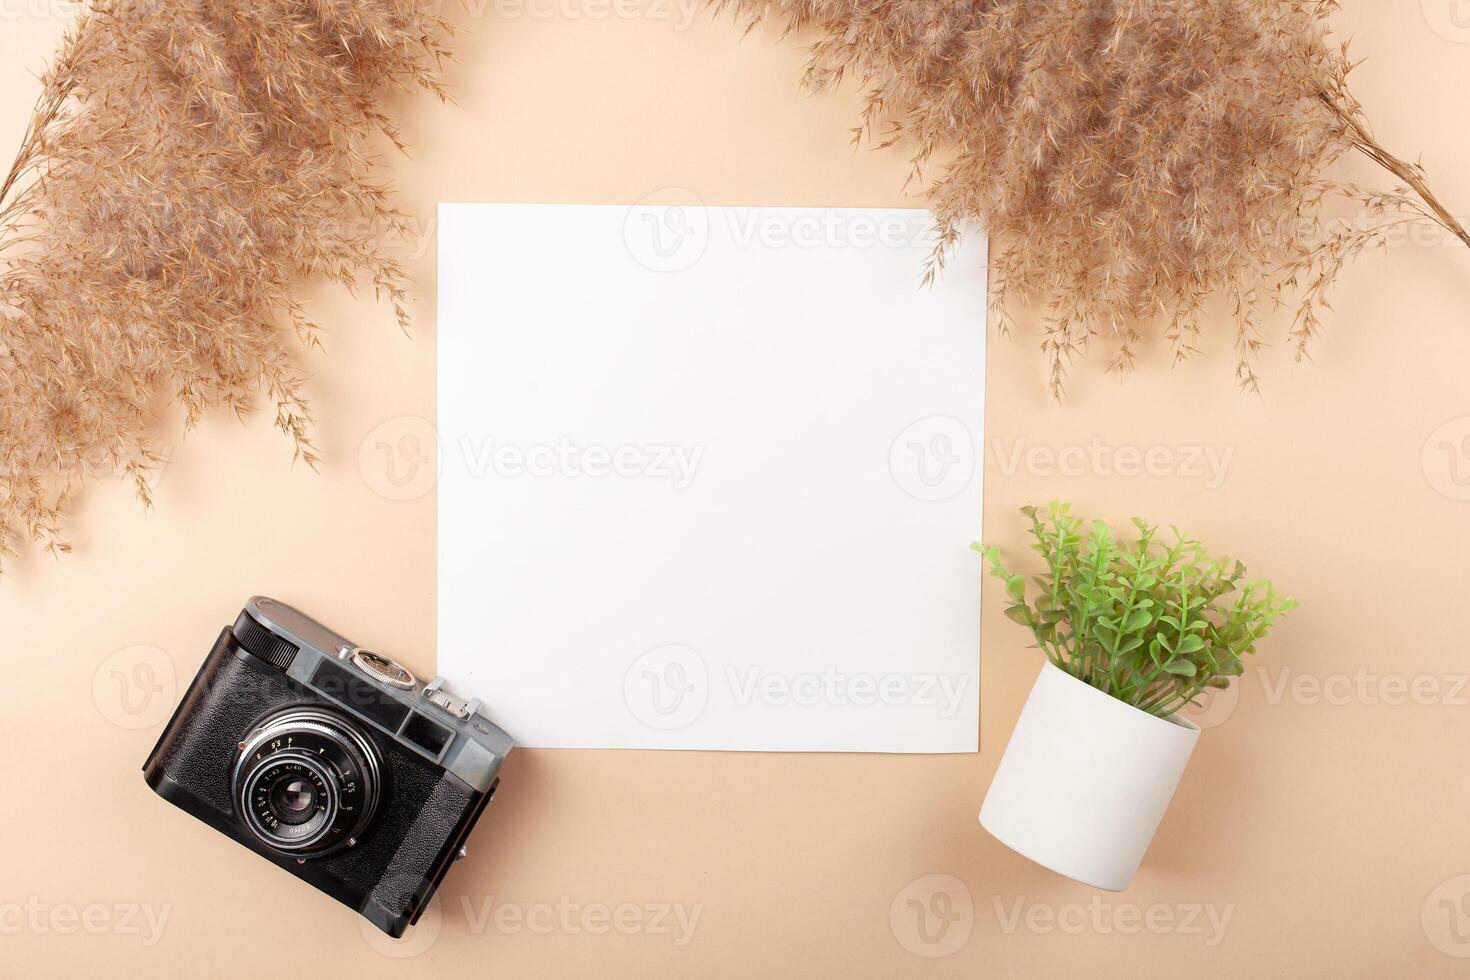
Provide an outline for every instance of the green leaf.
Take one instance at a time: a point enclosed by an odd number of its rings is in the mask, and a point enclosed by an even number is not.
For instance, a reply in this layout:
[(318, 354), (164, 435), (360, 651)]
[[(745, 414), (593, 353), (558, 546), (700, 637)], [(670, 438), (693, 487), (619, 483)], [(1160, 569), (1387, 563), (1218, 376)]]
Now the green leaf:
[(1192, 677), (1196, 676), (1197, 671), (1194, 664), (1185, 660), (1175, 660), (1163, 665), (1163, 669), (1168, 673), (1179, 676)]
[(1196, 634), (1191, 633), (1182, 637), (1177, 646), (1175, 652), (1181, 656), (1196, 652), (1203, 649), (1205, 645), (1203, 639)]
[(1005, 609), (1004, 614), (1007, 618), (1029, 628), (1032, 626), (1032, 619), (1030, 609), (1023, 604), (1009, 606)]

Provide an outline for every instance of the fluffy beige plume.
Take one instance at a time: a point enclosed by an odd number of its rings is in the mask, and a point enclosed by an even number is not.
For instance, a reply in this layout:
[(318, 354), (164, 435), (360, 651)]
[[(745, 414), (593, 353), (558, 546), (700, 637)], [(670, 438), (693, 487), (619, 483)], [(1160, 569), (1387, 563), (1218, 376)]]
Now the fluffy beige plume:
[[(1162, 334), (1180, 359), (1197, 350), (1206, 300), (1224, 296), (1234, 311), (1239, 383), (1254, 390), (1263, 318), (1280, 303), (1296, 308), (1291, 337), (1298, 358), (1316, 331), (1327, 288), (1344, 263), (1403, 223), (1433, 221), (1470, 246), (1470, 236), (1429, 191), (1422, 170), (1382, 149), (1345, 84), (1351, 66), (1345, 48), (1331, 45), (1326, 19), (1335, 3), (1288, 0), (1010, 0), (723, 0), (751, 25), (770, 19), (790, 30), (817, 31), (805, 82), (818, 88), (854, 75), (868, 91), (865, 115), (854, 136), (912, 148), (915, 176), (928, 192), (942, 240), (929, 272), (936, 275), (965, 222), (976, 221), (991, 235), (992, 314), (1006, 329), (1016, 302), (1041, 304), (1051, 389), (1060, 396), (1067, 367), (1100, 341), (1108, 348), (1112, 368), (1127, 369), (1143, 337)], [(1325, 177), (1325, 168), (1349, 149), (1363, 152), (1390, 173), (1399, 185), (1379, 192)], [(1326, 216), (1344, 200), (1361, 220), (1347, 223)], [(939, 157), (946, 163), (926, 181), (923, 167)]]
[(48, 75), (15, 164), (0, 186), (0, 555), (33, 541), (65, 551), (59, 520), (68, 496), (97, 470), (127, 473), (147, 503), (149, 471), (160, 461), (145, 437), (150, 404), (167, 396), (182, 404), (191, 423), (210, 405), (243, 410), (263, 390), (301, 459), (313, 463), (309, 412), (291, 356), (298, 342), (312, 343), (312, 322), (291, 291), (307, 277), (323, 276), (347, 285), (370, 281), (406, 325), (403, 271), (381, 244), (407, 232), (365, 154), (372, 134), (398, 135), (378, 104), (389, 90), (417, 86), (438, 92), (435, 76), (449, 31), (429, 0), (93, 0), (75, 23)]

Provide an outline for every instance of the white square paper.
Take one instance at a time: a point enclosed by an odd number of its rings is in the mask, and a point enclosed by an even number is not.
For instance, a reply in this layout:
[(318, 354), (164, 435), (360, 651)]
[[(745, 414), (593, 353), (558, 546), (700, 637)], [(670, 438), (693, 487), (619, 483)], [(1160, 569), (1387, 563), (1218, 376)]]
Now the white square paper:
[(978, 748), (979, 560), (967, 545), (980, 534), (985, 313), (984, 242), (976, 236), (962, 246), (939, 285), (921, 289), (918, 278), (930, 246), (927, 213), (913, 210), (446, 204), (439, 211), (439, 670), (525, 746), (962, 753)]

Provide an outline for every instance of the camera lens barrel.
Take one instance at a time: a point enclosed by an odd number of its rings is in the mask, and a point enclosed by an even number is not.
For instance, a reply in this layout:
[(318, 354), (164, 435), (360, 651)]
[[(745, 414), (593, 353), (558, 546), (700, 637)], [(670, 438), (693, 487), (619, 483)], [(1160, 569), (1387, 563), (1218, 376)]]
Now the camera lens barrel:
[(375, 745), (351, 720), (321, 708), (297, 707), (277, 713), (264, 720), (241, 745), (233, 775), (233, 794), (241, 819), (254, 838), (272, 850), (301, 859), (323, 856), (354, 844), (372, 818), (381, 795), (383, 763)]

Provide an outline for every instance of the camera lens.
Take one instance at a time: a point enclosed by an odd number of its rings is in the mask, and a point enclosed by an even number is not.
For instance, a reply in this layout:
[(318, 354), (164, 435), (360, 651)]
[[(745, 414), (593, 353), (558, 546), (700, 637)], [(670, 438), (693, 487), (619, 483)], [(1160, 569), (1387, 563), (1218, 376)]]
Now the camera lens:
[(282, 823), (293, 824), (306, 821), (317, 808), (317, 794), (312, 784), (307, 780), (296, 776), (286, 775), (276, 781), (269, 794), (272, 813)]
[(270, 848), (300, 858), (319, 857), (351, 844), (363, 833), (375, 810), (380, 792), (382, 765), (376, 746), (350, 719), (318, 708), (292, 708), (266, 719), (243, 744), (234, 771), (235, 796), (243, 822), (256, 839)]
[(340, 810), (338, 785), (329, 766), (324, 765), (310, 754), (287, 749), (270, 754), (247, 778), (242, 797), (247, 823), (257, 836), (278, 849), (305, 850), (320, 842), (329, 832)]
[(304, 812), (311, 807), (315, 799), (315, 795), (308, 783), (299, 779), (292, 779), (278, 789), (278, 800), (285, 810), (294, 813)]

